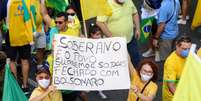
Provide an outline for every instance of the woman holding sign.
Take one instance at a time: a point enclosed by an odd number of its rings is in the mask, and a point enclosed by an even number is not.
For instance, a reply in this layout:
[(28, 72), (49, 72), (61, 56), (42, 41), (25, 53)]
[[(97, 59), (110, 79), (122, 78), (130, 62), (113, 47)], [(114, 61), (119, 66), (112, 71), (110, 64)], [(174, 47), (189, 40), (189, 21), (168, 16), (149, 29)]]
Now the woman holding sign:
[(140, 64), (139, 70), (137, 71), (134, 69), (130, 61), (129, 66), (130, 72), (131, 80), (131, 88), (129, 92), (128, 99), (128, 101), (152, 101), (154, 98), (156, 94), (158, 87), (156, 83), (157, 77), (158, 73), (157, 75), (158, 68), (156, 64), (149, 60), (143, 60)]

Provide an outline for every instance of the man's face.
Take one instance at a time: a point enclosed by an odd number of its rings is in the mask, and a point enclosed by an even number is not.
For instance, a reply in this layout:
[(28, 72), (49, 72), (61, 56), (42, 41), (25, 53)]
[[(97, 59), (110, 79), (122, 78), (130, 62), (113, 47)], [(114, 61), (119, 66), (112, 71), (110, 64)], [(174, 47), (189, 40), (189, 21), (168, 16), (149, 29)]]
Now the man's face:
[(66, 24), (65, 17), (63, 16), (59, 17), (56, 17), (55, 22), (56, 25), (59, 30), (60, 31), (64, 31), (65, 27), (66, 29)]
[(190, 49), (191, 45), (191, 43), (189, 42), (181, 42), (181, 44), (180, 45), (176, 45), (176, 50), (177, 54), (181, 55), (182, 51), (189, 49)]

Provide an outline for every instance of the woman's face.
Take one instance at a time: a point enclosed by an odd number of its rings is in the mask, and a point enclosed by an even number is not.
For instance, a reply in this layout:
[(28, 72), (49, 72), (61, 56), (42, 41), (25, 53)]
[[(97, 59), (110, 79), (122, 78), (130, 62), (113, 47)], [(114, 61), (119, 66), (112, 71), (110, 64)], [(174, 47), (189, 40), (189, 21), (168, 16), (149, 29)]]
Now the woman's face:
[(153, 71), (150, 65), (148, 64), (144, 64), (141, 69), (140, 72), (141, 73), (144, 75), (151, 76), (153, 76)]

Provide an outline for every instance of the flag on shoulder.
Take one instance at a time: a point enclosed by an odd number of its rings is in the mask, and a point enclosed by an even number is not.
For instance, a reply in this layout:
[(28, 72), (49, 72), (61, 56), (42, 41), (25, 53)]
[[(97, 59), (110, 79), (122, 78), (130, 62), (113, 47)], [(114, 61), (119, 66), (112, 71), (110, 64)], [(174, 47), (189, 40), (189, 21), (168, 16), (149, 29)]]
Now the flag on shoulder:
[(152, 17), (145, 18), (141, 20), (141, 27), (140, 25), (141, 29), (141, 36), (139, 40), (139, 43), (144, 43), (148, 41), (149, 39), (149, 37), (152, 32), (152, 25), (155, 18), (154, 16)]

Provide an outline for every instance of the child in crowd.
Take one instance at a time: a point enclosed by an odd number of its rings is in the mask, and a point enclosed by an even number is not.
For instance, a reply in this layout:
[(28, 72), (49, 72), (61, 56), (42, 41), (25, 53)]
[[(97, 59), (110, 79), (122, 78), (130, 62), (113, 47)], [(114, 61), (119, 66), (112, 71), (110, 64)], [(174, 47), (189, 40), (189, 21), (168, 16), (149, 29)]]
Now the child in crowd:
[(50, 72), (48, 67), (42, 66), (44, 67), (39, 68), (36, 75), (36, 79), (38, 84), (38, 87), (34, 89), (34, 90), (31, 95), (29, 101), (63, 101), (62, 96), (60, 91), (56, 90), (56, 87), (52, 85), (51, 84), (51, 79)]

